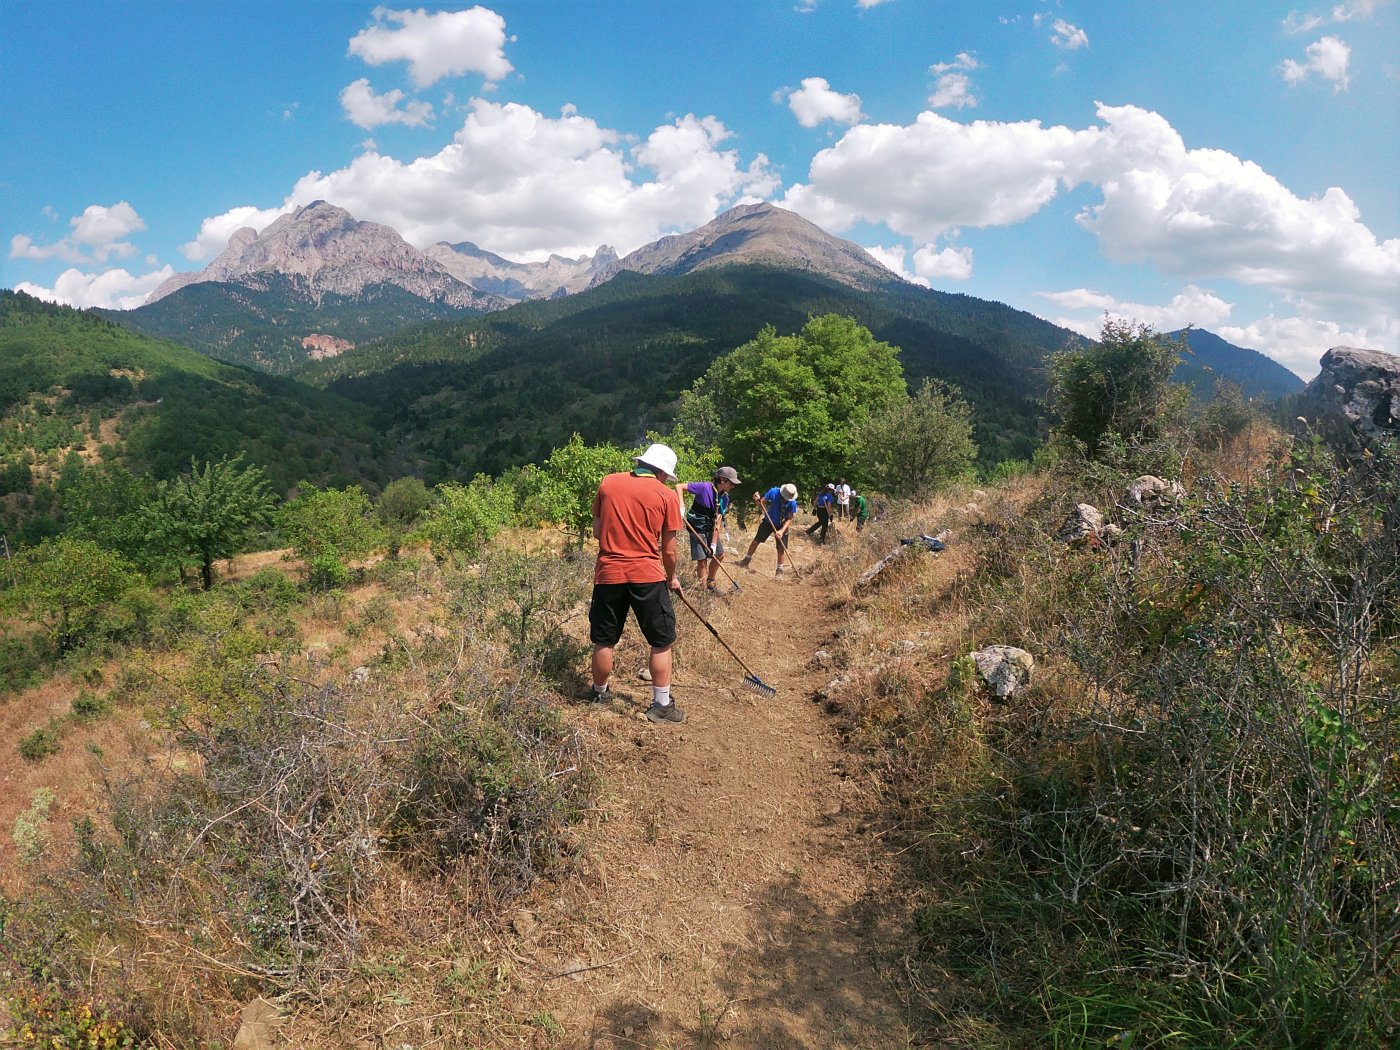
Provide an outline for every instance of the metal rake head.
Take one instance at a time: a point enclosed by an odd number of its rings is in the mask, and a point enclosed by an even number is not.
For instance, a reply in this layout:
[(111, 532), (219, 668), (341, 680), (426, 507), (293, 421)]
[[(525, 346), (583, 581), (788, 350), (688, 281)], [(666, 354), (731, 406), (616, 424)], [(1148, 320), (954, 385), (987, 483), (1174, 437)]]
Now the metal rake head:
[(775, 698), (777, 691), (776, 687), (769, 685), (761, 680), (758, 676), (751, 674), (744, 674), (744, 684), (746, 688), (767, 699)]

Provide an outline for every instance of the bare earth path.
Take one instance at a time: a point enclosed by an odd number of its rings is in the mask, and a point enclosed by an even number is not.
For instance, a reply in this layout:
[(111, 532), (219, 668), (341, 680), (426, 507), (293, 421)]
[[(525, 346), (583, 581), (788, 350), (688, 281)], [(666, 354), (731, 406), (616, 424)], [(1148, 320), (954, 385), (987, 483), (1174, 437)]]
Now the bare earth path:
[(839, 622), (811, 577), (817, 550), (806, 544), (794, 550), (809, 574), (801, 581), (774, 578), (772, 544), (760, 550), (753, 570), (732, 569), (743, 591), (698, 605), (750, 667), (780, 692), (768, 701), (742, 688), (740, 668), (680, 604), (675, 692), (688, 717), (684, 726), (655, 726), (641, 717), (650, 689), (635, 676), (646, 654), (632, 624), (619, 650), (614, 688), (630, 695), (630, 703), (579, 715), (605, 757), (607, 786), (588, 829), (581, 877), (516, 918), (517, 986), (531, 1007), (556, 1021), (557, 1045), (572, 1047), (896, 1047), (920, 1044), (918, 1020), (903, 1003), (896, 971), (909, 920), (896, 867), (856, 778), (848, 775), (839, 738), (812, 693), (833, 675), (811, 665), (812, 654), (831, 638)]

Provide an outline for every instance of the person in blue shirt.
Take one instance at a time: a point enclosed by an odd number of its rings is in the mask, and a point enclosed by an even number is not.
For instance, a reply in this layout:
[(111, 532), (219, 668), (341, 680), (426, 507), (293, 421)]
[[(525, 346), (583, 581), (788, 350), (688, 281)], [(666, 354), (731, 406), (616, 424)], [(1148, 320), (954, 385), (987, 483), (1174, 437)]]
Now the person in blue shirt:
[(825, 544), (831, 519), (831, 509), (836, 503), (835, 485), (828, 483), (821, 489), (814, 502), (814, 511), (817, 521), (806, 529), (806, 533), (809, 537), (818, 532), (817, 542)]
[(797, 513), (798, 490), (794, 484), (788, 483), (770, 489), (761, 495), (755, 491), (753, 499), (763, 506), (763, 516), (754, 540), (750, 544), (745, 555), (737, 564), (747, 569), (757, 548), (771, 536), (775, 537), (777, 549), (777, 574), (781, 575), (787, 571), (787, 535), (789, 528)]

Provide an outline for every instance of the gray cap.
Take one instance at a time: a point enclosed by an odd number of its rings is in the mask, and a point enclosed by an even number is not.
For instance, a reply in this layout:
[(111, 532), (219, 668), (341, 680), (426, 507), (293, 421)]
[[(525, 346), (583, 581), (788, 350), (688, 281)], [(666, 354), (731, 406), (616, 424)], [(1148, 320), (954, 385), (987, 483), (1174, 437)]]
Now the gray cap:
[(715, 472), (713, 478), (716, 481), (727, 481), (735, 485), (739, 484), (740, 480), (736, 470), (730, 466), (721, 466)]

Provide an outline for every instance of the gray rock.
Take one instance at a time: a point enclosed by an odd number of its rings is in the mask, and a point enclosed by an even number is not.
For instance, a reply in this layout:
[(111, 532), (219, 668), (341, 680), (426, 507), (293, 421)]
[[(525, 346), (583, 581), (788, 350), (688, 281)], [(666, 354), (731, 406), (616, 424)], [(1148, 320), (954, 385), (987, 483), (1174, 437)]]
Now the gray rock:
[(832, 655), (829, 651), (823, 650), (818, 650), (812, 655), (811, 664), (814, 667), (825, 667), (830, 666), (833, 661)]
[(1151, 509), (1163, 509), (1175, 506), (1185, 498), (1185, 491), (1180, 482), (1173, 480), (1169, 481), (1152, 475), (1144, 475), (1137, 478), (1129, 487), (1127, 493), (1128, 498), (1132, 503)]
[(1348, 455), (1357, 456), (1383, 439), (1400, 437), (1400, 357), (1382, 351), (1347, 347), (1333, 347), (1321, 357), (1321, 370), (1300, 395), (1305, 416), (1315, 422), (1329, 444)]
[(1071, 544), (1089, 544), (1097, 547), (1100, 533), (1106, 523), (1103, 514), (1090, 504), (1081, 503), (1066, 517), (1057, 534), (1057, 538)]
[(972, 657), (979, 672), (996, 697), (1003, 699), (1017, 695), (1025, 690), (1031, 683), (1035, 660), (1030, 653), (1020, 648), (1001, 645), (993, 645), (973, 653)]

